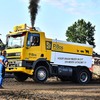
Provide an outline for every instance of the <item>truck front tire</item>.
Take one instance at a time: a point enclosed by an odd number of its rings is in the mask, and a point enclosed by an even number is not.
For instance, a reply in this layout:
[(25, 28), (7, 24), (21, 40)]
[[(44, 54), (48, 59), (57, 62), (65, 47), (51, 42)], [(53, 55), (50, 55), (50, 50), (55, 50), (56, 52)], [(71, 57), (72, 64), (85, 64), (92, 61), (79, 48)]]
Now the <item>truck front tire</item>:
[(89, 71), (90, 70), (85, 69), (81, 69), (78, 73), (76, 77), (76, 82), (77, 82), (81, 84), (85, 84), (89, 82), (91, 77), (91, 75)]
[(33, 80), (38, 83), (43, 83), (47, 80), (48, 76), (48, 72), (47, 68), (43, 66), (40, 66), (36, 68), (33, 76)]
[(25, 81), (28, 77), (28, 75), (24, 73), (19, 72), (15, 72), (17, 73), (14, 73), (14, 76), (16, 80), (21, 82)]

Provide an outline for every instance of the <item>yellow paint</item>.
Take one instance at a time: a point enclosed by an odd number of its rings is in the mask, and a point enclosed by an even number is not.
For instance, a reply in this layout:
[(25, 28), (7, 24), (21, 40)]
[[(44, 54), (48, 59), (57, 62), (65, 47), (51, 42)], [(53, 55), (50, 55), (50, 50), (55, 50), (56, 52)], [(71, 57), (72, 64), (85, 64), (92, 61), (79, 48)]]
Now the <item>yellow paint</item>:
[[(52, 45), (52, 49), (53, 51), (57, 51), (69, 53), (78, 54), (87, 55), (91, 55), (92, 57), (93, 49), (94, 48), (90, 47), (83, 46), (71, 44), (59, 43), (53, 42)], [(58, 48), (56, 47), (58, 44)], [(55, 45), (56, 45), (56, 46), (55, 47)]]
[(25, 24), (22, 25), (14, 26), (14, 31), (21, 30), (22, 29), (26, 29), (27, 25)]
[[(24, 67), (15, 67), (17, 68), (11, 67), (12, 68), (7, 67), (6, 70), (6, 72), (21, 72), (31, 75), (33, 75), (34, 70), (32, 69), (27, 69)], [(11, 69), (11, 70), (10, 71), (10, 69)]]

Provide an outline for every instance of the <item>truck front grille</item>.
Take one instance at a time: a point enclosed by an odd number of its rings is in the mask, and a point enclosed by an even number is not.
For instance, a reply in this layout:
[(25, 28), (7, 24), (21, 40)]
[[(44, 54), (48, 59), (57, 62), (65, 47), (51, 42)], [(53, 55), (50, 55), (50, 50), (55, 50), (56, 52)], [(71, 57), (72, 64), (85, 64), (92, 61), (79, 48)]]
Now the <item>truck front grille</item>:
[(7, 53), (7, 57), (14, 56), (20, 56), (20, 52), (15, 52), (17, 53)]
[(6, 56), (8, 60), (15, 59), (20, 59), (20, 54), (22, 53), (19, 52), (15, 52), (17, 53), (7, 53), (7, 55)]

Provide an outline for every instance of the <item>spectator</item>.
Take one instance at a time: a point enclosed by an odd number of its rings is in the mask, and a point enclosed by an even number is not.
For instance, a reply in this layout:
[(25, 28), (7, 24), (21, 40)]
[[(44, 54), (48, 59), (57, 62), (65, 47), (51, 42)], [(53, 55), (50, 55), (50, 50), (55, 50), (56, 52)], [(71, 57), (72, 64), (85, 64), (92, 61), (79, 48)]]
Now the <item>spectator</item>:
[[(0, 52), (0, 88), (3, 88), (2, 85), (5, 74), (5, 68), (7, 67), (8, 63), (8, 61), (6, 57), (5, 59), (6, 53), (5, 49), (4, 51)], [(2, 54), (2, 55), (1, 56), (1, 54)]]
[(95, 59), (94, 64), (98, 65), (98, 61), (99, 60)]

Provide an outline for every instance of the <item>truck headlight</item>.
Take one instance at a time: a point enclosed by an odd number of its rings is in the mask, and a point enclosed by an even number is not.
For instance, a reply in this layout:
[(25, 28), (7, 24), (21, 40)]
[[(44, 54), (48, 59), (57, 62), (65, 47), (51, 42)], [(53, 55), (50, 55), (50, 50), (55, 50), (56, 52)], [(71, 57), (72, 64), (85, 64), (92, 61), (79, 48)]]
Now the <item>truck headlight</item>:
[(18, 64), (17, 64), (20, 68), (22, 65), (22, 61), (17, 61)]
[(21, 53), (19, 52), (20, 53), (16, 53), (16, 56), (20, 56)]

